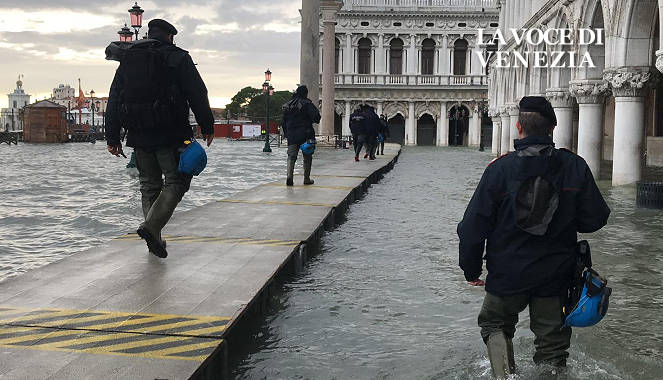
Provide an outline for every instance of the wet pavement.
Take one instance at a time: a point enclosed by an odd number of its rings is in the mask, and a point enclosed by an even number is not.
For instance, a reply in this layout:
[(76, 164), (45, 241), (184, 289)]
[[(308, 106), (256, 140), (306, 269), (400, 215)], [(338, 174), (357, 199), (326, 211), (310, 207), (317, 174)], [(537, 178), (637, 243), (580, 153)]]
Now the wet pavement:
[[(407, 147), (396, 166), (382, 181), (371, 187), (365, 197), (351, 206), (344, 223), (324, 236), (321, 253), (310, 263), (304, 273), (286, 283), (275, 301), (272, 313), (255, 329), (242, 354), (234, 358), (237, 378), (302, 379), (490, 379), (490, 368), (475, 320), (482, 302), (483, 290), (467, 286), (458, 265), (455, 228), (491, 155), (464, 149)], [(663, 211), (635, 209), (635, 188), (613, 188), (602, 182), (600, 186), (613, 211), (608, 226), (599, 233), (585, 236), (593, 246), (595, 268), (609, 279), (613, 292), (609, 314), (597, 327), (574, 330), (569, 366), (571, 379), (658, 379), (663, 368), (663, 334), (659, 328), (663, 319), (663, 256), (660, 248), (663, 244)], [(528, 330), (528, 316), (524, 311), (514, 340), (521, 379), (536, 379), (543, 375), (531, 362), (534, 335)]]

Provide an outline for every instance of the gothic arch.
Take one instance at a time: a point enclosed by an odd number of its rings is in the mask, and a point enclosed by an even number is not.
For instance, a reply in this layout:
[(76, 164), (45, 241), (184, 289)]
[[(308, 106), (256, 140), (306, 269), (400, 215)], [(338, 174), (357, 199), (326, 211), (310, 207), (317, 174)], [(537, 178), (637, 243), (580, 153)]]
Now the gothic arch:
[(344, 116), (345, 112), (345, 102), (336, 102), (334, 103), (335, 111), (336, 113), (341, 116)]
[(389, 102), (384, 104), (383, 113), (390, 119), (399, 114), (404, 118), (408, 118), (408, 107), (406, 104), (398, 102)]
[(422, 102), (415, 105), (415, 115), (416, 119), (420, 119), (424, 114), (430, 114), (435, 119), (439, 118), (440, 106), (435, 107), (432, 103), (426, 102)]

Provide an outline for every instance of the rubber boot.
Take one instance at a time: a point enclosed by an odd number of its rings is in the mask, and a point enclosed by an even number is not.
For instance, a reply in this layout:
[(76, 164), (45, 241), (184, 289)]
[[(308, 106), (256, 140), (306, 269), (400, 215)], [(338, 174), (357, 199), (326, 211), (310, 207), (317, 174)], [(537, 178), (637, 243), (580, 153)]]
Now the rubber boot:
[(150, 209), (145, 222), (138, 228), (138, 233), (146, 242), (150, 251), (158, 257), (165, 258), (168, 254), (161, 238), (161, 231), (170, 219), (175, 209), (181, 200), (182, 196), (177, 191), (174, 187), (164, 187), (161, 193)]
[(315, 183), (314, 182), (310, 177), (312, 166), (312, 155), (304, 155), (304, 185), (312, 185)]
[[(145, 221), (146, 220), (150, 210), (152, 206), (158, 197), (158, 195), (151, 199), (147, 199), (143, 196), (142, 203), (142, 209), (144, 217)], [(159, 236), (159, 238), (164, 248), (166, 248), (167, 244), (166, 240)], [(153, 252), (150, 250), (151, 253), (155, 253)]]
[(512, 340), (508, 338), (502, 333), (498, 333), (490, 336), (486, 344), (487, 345), (488, 355), (494, 376), (498, 379), (505, 379), (510, 375), (515, 373), (515, 361)]
[(293, 186), (294, 184), (293, 180), (294, 174), (294, 170), (296, 161), (289, 158), (288, 157), (287, 164), (287, 176), (286, 185), (289, 186)]

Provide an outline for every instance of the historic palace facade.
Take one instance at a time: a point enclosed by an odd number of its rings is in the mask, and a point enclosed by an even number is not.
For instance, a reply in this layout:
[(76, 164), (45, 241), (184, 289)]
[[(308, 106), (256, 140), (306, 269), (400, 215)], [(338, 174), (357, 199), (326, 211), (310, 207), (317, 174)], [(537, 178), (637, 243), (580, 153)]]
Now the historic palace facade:
[[(547, 96), (554, 106), (558, 119), (558, 125), (553, 133), (556, 147), (572, 149), (586, 160), (595, 176), (610, 176), (614, 185), (632, 184), (641, 179), (644, 165), (663, 165), (663, 87), (658, 70), (663, 70), (663, 55), (661, 51), (660, 20), (663, 0), (500, 0), (500, 26), (505, 32), (512, 28), (570, 28), (577, 32), (581, 29), (604, 30), (605, 41), (604, 45), (574, 46), (566, 47), (581, 54), (588, 50), (596, 64), (596, 68), (537, 68), (529, 67), (490, 69), (489, 107), (494, 126), (493, 153), (498, 154), (512, 150), (518, 112), (516, 105), (524, 95)], [(516, 47), (512, 38), (506, 45), (499, 46), (501, 51), (542, 51), (552, 47), (523, 45)]]
[[(492, 135), (492, 123), (487, 114), (488, 83), (486, 70), (480, 62), (479, 54), (486, 55), (485, 47), (477, 44), (477, 29), (482, 28), (490, 35), (498, 28), (499, 11), (495, 0), (346, 0), (337, 15), (335, 29), (335, 78), (335, 135), (349, 135), (349, 115), (361, 104), (369, 104), (390, 120), (392, 141), (415, 145), (452, 145), (479, 146), (482, 142), (490, 147)], [(320, 27), (320, 57), (323, 55), (325, 12)], [(324, 60), (320, 60), (320, 73), (322, 73)]]

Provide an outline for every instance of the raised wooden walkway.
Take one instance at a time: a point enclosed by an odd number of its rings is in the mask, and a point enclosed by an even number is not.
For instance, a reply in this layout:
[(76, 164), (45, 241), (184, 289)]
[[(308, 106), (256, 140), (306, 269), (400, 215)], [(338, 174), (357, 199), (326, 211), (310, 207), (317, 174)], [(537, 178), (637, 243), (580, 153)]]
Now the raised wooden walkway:
[(277, 274), (300, 270), (314, 250), (325, 228), (333, 226), (350, 204), (385, 172), (392, 168), (400, 152), (400, 145), (387, 145), (384, 155), (373, 161), (352, 162), (352, 152), (345, 150), (323, 151), (314, 162), (314, 186), (303, 187), (301, 175), (297, 177), (295, 188), (287, 188), (282, 182), (266, 184), (187, 212), (177, 213), (165, 231), (170, 256), (163, 261), (146, 252), (145, 244), (135, 235), (122, 236), (101, 247), (89, 250), (0, 283), (0, 379), (155, 379), (224, 378), (227, 371), (227, 356), (243, 330), (236, 328), (250, 310), (258, 310), (274, 288)]

